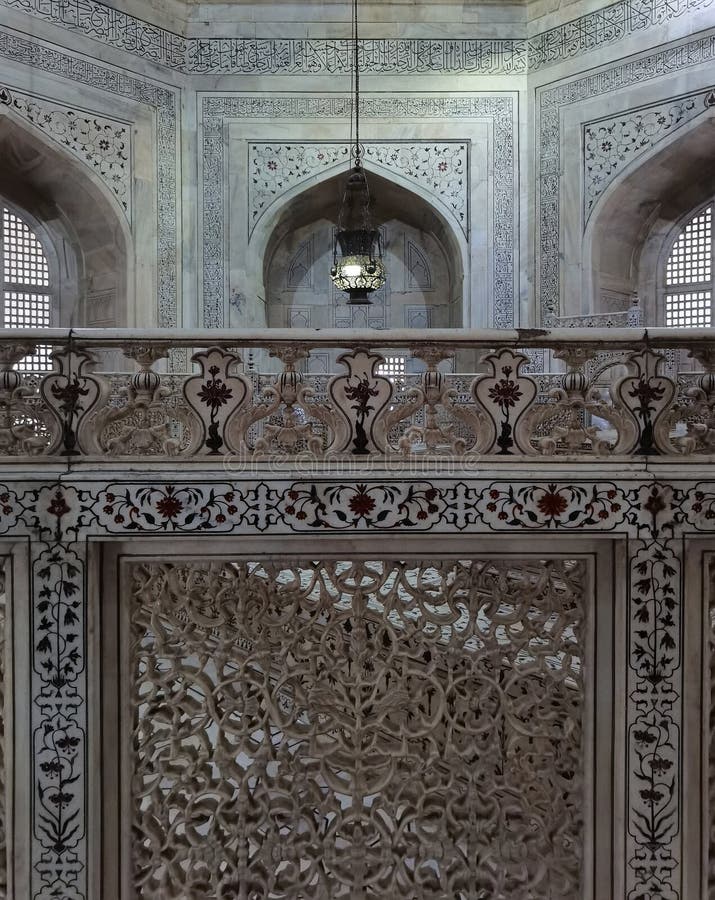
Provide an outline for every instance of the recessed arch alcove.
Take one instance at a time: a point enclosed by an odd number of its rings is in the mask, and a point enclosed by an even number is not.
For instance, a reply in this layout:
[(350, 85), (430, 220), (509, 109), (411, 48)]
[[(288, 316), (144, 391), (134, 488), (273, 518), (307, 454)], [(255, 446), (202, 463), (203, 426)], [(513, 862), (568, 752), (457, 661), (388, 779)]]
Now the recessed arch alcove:
[[(382, 233), (388, 277), (386, 285), (374, 298), (371, 307), (347, 307), (342, 294), (334, 290), (329, 274), (332, 258), (333, 236), (346, 178), (345, 169), (338, 172), (286, 198), (284, 202), (252, 237), (251, 258), (262, 261), (262, 269), (255, 274), (258, 296), (265, 297), (265, 323), (270, 327), (350, 327), (399, 328), (460, 327), (463, 322), (462, 310), (466, 251), (456, 231), (434, 204), (417, 193), (370, 169), (368, 175), (373, 205), (373, 220)], [(260, 311), (255, 311), (252, 316), (260, 319)]]
[(106, 188), (86, 166), (27, 126), (8, 110), (0, 113), (0, 194), (19, 210), (24, 210), (38, 227), (38, 234), (47, 252), (56, 262), (57, 283), (53, 292), (58, 307), (54, 319), (58, 325), (117, 326), (132, 324), (130, 286), (127, 274), (132, 263), (129, 227)]
[(583, 288), (588, 310), (592, 312), (614, 312), (613, 303), (627, 309), (633, 296), (639, 296), (644, 324), (662, 324), (658, 301), (659, 275), (675, 226), (691, 211), (715, 194), (715, 170), (711, 164), (715, 154), (715, 117), (709, 110), (693, 124), (685, 127), (626, 170), (606, 191), (586, 230), (583, 245)]

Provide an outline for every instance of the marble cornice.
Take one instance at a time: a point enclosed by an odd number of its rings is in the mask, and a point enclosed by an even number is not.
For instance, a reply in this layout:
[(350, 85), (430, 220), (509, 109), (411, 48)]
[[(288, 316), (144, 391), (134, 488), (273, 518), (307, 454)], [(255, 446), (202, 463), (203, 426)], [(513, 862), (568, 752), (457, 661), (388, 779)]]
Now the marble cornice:
[[(601, 9), (528, 37), (456, 39), (434, 38), (392, 38), (363, 40), (362, 71), (380, 74), (476, 74), (522, 75), (565, 61), (712, 6), (715, 0), (618, 0)], [(153, 62), (187, 74), (243, 74), (312, 75), (349, 73), (351, 66), (350, 40), (331, 38), (186, 37), (93, 0), (0, 0), (0, 7), (17, 10)]]

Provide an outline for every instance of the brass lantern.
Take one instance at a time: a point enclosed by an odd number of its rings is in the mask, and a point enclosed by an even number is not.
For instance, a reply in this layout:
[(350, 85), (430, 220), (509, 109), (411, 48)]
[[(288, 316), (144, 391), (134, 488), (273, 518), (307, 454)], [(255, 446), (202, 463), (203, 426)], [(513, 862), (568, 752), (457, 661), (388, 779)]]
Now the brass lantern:
[(382, 249), (379, 231), (372, 226), (369, 217), (369, 192), (365, 173), (358, 161), (348, 179), (334, 242), (333, 265), (331, 269), (331, 277), (338, 289), (348, 293), (348, 305), (364, 305), (372, 303), (368, 296), (384, 284), (386, 275), (382, 259)]
[(362, 164), (362, 148), (359, 137), (359, 77), (357, 0), (353, 1), (353, 36), (354, 82), (355, 90), (352, 106), (355, 122), (355, 140), (353, 146), (353, 166), (348, 177), (338, 218), (338, 225), (334, 240), (331, 277), (337, 288), (348, 294), (347, 305), (371, 305), (370, 295), (385, 283), (386, 275), (382, 259), (382, 248), (379, 231), (372, 224), (370, 212), (370, 195), (365, 171)]

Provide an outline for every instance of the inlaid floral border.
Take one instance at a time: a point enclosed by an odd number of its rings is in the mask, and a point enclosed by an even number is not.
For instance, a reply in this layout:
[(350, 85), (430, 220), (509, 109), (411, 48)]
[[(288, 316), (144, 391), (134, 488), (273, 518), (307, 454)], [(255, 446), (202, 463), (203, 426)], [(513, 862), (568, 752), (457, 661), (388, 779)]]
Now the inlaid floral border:
[(573, 478), (541, 481), (497, 478), (371, 478), (339, 480), (335, 478), (193, 481), (157, 477), (153, 479), (46, 483), (10, 482), (0, 485), (0, 535), (31, 537), (32, 636), (33, 844), (33, 897), (50, 899), (58, 890), (76, 898), (87, 897), (87, 779), (86, 564), (87, 540), (114, 537), (253, 535), (430, 533), (439, 534), (611, 533), (627, 541), (630, 563), (626, 734), (628, 743), (626, 873), (628, 896), (681, 897), (682, 688), (681, 549), (683, 534), (715, 531), (715, 480), (669, 484), (643, 479), (614, 481)]

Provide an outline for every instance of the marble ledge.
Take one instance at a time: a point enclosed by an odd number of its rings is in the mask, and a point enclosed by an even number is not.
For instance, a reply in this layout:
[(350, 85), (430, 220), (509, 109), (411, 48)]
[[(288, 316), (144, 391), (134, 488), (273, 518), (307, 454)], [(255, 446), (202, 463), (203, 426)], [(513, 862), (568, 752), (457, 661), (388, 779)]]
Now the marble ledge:
[(132, 483), (149, 481), (170, 484), (184, 481), (190, 483), (241, 483), (339, 481), (346, 483), (384, 481), (407, 483), (428, 479), (444, 482), (508, 480), (515, 482), (616, 481), (620, 484), (628, 482), (690, 483), (713, 480), (715, 456), (688, 457), (680, 461), (647, 457), (615, 457), (604, 460), (577, 458), (502, 457), (489, 456), (468, 465), (458, 459), (389, 461), (376, 457), (373, 463), (348, 457), (330, 462), (317, 460), (309, 463), (238, 460), (220, 460), (170, 458), (162, 460), (140, 460), (115, 459), (102, 463), (99, 459), (85, 458), (72, 462), (71, 466), (58, 464), (56, 457), (50, 462), (33, 465), (26, 459), (13, 464), (3, 460), (0, 464), (0, 483), (76, 485), (113, 482)]

